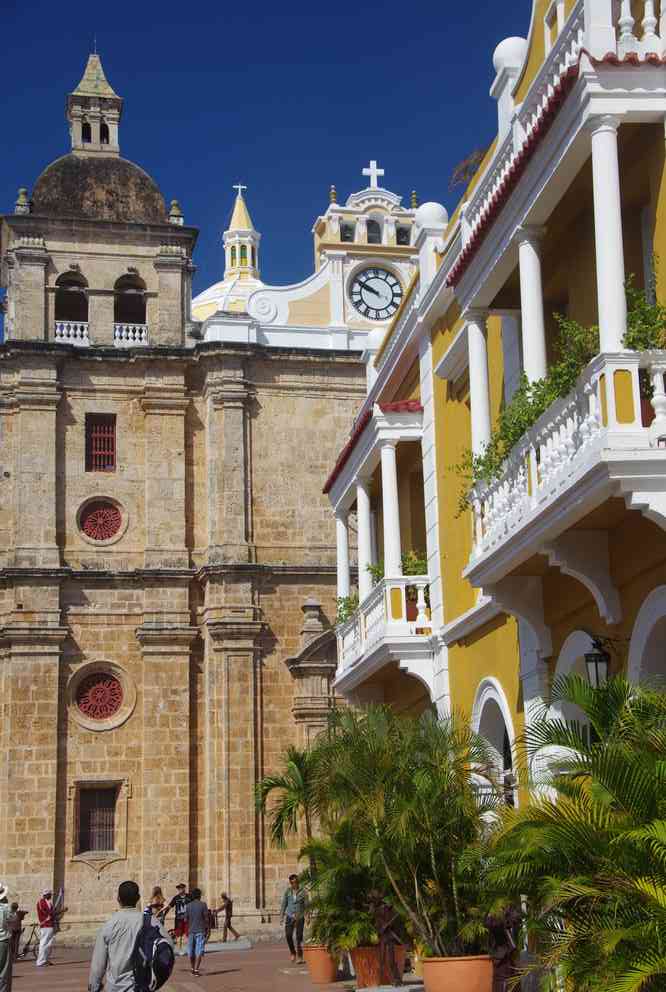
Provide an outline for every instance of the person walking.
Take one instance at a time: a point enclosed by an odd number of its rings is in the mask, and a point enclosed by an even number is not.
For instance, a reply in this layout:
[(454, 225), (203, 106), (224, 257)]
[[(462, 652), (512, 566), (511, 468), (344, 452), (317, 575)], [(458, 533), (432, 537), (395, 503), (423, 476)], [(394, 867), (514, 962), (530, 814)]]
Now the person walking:
[(205, 950), (205, 944), (209, 934), (209, 912), (207, 904), (201, 900), (202, 893), (199, 888), (194, 888), (191, 893), (190, 900), (186, 907), (186, 917), (188, 928), (188, 953), (190, 960), (192, 974), (197, 978), (200, 974), (200, 968)]
[(232, 933), (236, 941), (240, 939), (240, 934), (232, 927), (233, 906), (233, 902), (224, 891), (221, 895), (221, 905), (212, 912), (217, 913), (224, 913), (223, 931), (222, 940), (226, 943), (228, 932)]
[(52, 899), (52, 890), (49, 888), (44, 890), (36, 906), (37, 913), (40, 930), (40, 939), (38, 956), (36, 966), (41, 967), (52, 964), (50, 958), (55, 937), (57, 920), (68, 910), (66, 906), (57, 913), (54, 907)]
[(186, 908), (190, 898), (185, 883), (179, 883), (176, 887), (177, 891), (168, 904), (163, 915), (163, 921), (173, 907), (175, 914), (174, 929), (172, 933), (174, 940), (178, 940), (179, 952), (182, 952), (182, 948), (183, 938), (187, 938), (188, 934), (188, 929), (186, 913)]
[(0, 881), (0, 992), (11, 992), (12, 987), (13, 967), (12, 939), (17, 926), (20, 928), (20, 923), (16, 915), (12, 913), (8, 901), (8, 887)]
[[(140, 893), (138, 885), (133, 881), (124, 881), (119, 885), (117, 899), (120, 908), (103, 925), (98, 932), (95, 944), (90, 968), (88, 992), (100, 992), (104, 988), (106, 992), (131, 992), (135, 989), (133, 963), (132, 959), (137, 937), (144, 923), (144, 913), (138, 908)], [(160, 934), (173, 947), (171, 939), (159, 921), (153, 917), (152, 925), (159, 928)]]
[(165, 906), (166, 902), (162, 890), (160, 886), (154, 886), (151, 897), (146, 910), (150, 911), (151, 915), (158, 918), (162, 923), (166, 912)]
[(299, 884), (298, 875), (292, 873), (289, 877), (289, 885), (283, 896), (280, 912), (280, 922), (285, 922), (285, 936), (291, 955), (292, 962), (303, 963), (303, 951), (302, 947), (306, 912), (308, 903), (307, 893)]

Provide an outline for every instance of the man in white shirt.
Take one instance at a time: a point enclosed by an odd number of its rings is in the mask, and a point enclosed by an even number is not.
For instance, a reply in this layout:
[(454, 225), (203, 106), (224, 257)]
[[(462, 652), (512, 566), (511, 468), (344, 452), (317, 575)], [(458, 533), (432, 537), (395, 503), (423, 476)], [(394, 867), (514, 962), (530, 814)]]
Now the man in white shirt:
[[(120, 908), (102, 927), (98, 933), (92, 959), (88, 986), (89, 992), (100, 992), (104, 988), (106, 992), (134, 992), (134, 980), (132, 956), (137, 936), (143, 925), (143, 914), (138, 907), (140, 900), (140, 893), (137, 883), (130, 881), (126, 881), (120, 884), (118, 891), (118, 901)], [(171, 940), (161, 924), (153, 917), (153, 925), (158, 926), (161, 934), (173, 947)]]
[(0, 881), (0, 992), (11, 992), (12, 984), (12, 935), (17, 924), (16, 918), (11, 915), (8, 899), (8, 888)]

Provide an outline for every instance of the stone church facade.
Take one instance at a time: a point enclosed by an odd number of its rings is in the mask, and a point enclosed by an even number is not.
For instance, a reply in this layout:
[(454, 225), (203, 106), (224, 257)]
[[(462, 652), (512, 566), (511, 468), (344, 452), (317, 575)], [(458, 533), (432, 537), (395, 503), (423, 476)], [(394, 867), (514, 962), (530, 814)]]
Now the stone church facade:
[[(32, 191), (20, 190), (15, 212), (1, 218), (2, 285), (6, 287), (4, 343), (0, 347), (0, 735), (0, 875), (25, 905), (33, 905), (43, 887), (65, 887), (69, 927), (84, 927), (113, 908), (117, 883), (136, 878), (144, 894), (157, 883), (170, 893), (178, 882), (200, 885), (211, 901), (227, 889), (246, 928), (269, 921), (295, 852), (271, 849), (254, 805), (254, 784), (264, 773), (278, 769), (286, 745), (306, 743), (326, 722), (335, 667), (335, 530), (322, 489), (327, 470), (348, 433), (365, 388), (372, 325), (332, 320), (329, 307), (317, 327), (323, 276), (316, 281), (317, 306), (300, 305), (299, 317), (266, 332), (249, 305), (209, 307), (205, 319), (192, 315), (191, 288), (196, 230), (186, 225), (176, 200), (168, 209), (153, 179), (118, 153), (122, 103), (105, 78), (98, 56), (91, 56), (82, 79), (66, 103), (73, 149), (42, 172)], [(334, 260), (317, 260), (331, 271), (355, 249), (360, 257), (387, 256), (407, 273), (412, 250), (396, 245), (328, 245)], [(319, 242), (325, 241), (326, 215), (319, 223)]]

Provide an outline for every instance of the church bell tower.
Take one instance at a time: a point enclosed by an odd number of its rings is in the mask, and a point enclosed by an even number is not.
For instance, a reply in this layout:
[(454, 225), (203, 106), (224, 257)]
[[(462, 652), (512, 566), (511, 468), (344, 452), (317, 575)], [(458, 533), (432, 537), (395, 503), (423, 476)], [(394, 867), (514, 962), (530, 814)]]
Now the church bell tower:
[(119, 156), (118, 128), (122, 112), (123, 99), (116, 94), (107, 80), (99, 56), (95, 53), (89, 55), (83, 76), (74, 91), (67, 96), (66, 115), (70, 128), (72, 152), (80, 156)]

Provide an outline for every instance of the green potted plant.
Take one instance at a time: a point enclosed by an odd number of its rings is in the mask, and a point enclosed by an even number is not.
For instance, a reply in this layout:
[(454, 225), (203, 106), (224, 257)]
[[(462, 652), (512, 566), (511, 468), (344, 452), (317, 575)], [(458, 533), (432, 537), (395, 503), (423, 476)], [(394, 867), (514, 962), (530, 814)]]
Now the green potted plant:
[(314, 779), (320, 800), (331, 812), (342, 809), (354, 825), (356, 851), (383, 876), (393, 904), (427, 955), (422, 962), (426, 992), (462, 987), (468, 992), (492, 992), (493, 962), (488, 952), (488, 936), (482, 924), (481, 883), (478, 861), (470, 853), (482, 846), (489, 816), (501, 803), (501, 793), (493, 786), (492, 755), (485, 741), (470, 730), (467, 719), (456, 715), (440, 720), (429, 712), (419, 719), (406, 718), (383, 706), (372, 706), (363, 711), (338, 711), (332, 716), (328, 735), (320, 739)]
[[(331, 825), (326, 835), (307, 845), (300, 854), (317, 864), (316, 874), (306, 871), (303, 877), (311, 892), (310, 912), (312, 921), (310, 939), (305, 955), (313, 982), (334, 981), (330, 977), (341, 955), (349, 953), (354, 968), (357, 988), (375, 987), (390, 982), (390, 977), (382, 966), (378, 936), (373, 913), (372, 894), (386, 892), (386, 882), (373, 866), (361, 862), (356, 842), (356, 833), (353, 821), (344, 817)], [(400, 948), (395, 956), (404, 969), (405, 948)]]

